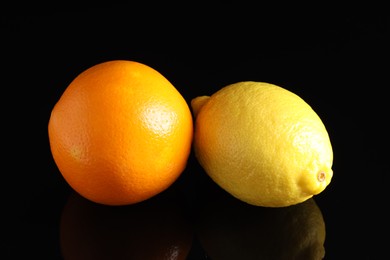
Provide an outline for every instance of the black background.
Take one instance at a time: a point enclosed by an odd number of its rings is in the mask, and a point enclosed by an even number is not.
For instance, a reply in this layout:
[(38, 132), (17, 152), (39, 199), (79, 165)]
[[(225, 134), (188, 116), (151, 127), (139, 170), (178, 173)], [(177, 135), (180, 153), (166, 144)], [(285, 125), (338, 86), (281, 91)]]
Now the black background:
[[(52, 159), (48, 143), (47, 126), (51, 109), (71, 80), (84, 69), (103, 61), (118, 59), (139, 61), (158, 70), (181, 92), (187, 102), (198, 95), (210, 95), (227, 84), (249, 80), (270, 82), (291, 90), (307, 101), (320, 116), (327, 127), (334, 149), (334, 176), (330, 185), (315, 198), (323, 214), (327, 230), (325, 245), (327, 259), (340, 259), (343, 255), (350, 259), (379, 259), (388, 252), (388, 194), (387, 189), (389, 178), (388, 157), (388, 121), (389, 23), (389, 16), (384, 6), (371, 4), (299, 6), (292, 4), (260, 4), (226, 3), (203, 5), (196, 3), (180, 3), (110, 4), (47, 6), (41, 5), (15, 6), (1, 10), (1, 34), (2, 156), (3, 166), (2, 175), (2, 231), (4, 249), (0, 253), (1, 259), (24, 259), (34, 257), (41, 259), (61, 259), (58, 237), (58, 225), (62, 210), (71, 190), (63, 180)], [(210, 181), (204, 174), (191, 153), (187, 169), (174, 187), (184, 194), (187, 213), (195, 214), (191, 204)], [(200, 245), (194, 244), (189, 259), (208, 259)]]

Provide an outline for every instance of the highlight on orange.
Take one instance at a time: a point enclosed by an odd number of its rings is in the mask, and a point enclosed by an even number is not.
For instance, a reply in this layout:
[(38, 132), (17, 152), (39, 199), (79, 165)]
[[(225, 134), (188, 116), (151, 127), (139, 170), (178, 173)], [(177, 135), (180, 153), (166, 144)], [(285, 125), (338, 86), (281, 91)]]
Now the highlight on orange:
[(136, 61), (122, 60), (112, 60), (97, 64), (80, 73), (67, 87), (52, 110), (48, 125), (48, 133), (51, 152), (57, 167), (68, 184), (78, 193), (91, 201), (107, 205), (125, 205), (137, 203), (150, 198), (165, 190), (173, 184), (185, 169), (190, 152), (193, 133), (193, 123), (191, 111), (186, 101), (179, 91), (160, 73), (151, 67)]

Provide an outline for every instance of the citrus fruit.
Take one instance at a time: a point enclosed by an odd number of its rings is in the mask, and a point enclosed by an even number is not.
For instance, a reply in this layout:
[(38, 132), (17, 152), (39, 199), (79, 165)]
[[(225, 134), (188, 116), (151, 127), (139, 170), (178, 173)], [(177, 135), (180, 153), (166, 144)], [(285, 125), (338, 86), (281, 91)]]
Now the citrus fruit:
[(204, 196), (202, 202), (197, 209), (197, 216), (194, 222), (195, 231), (202, 247), (210, 259), (222, 259), (226, 260), (233, 259), (311, 259), (319, 260), (324, 258), (325, 252), (326, 227), (322, 213), (316, 202), (311, 198), (301, 203), (285, 207), (260, 207), (244, 203), (225, 193), (213, 191)]
[(329, 135), (324, 124), (316, 112), (301, 97), (286, 89), (276, 85), (264, 82), (244, 81), (228, 85), (215, 92), (210, 96), (200, 96), (191, 100), (191, 105), (195, 116), (194, 141), (195, 156), (208, 175), (219, 185), (233, 196), (250, 204), (268, 207), (281, 207), (300, 203), (323, 191), (330, 182), (333, 175), (332, 167), (333, 159), (333, 153)]
[(91, 259), (170, 259), (185, 260), (188, 255), (192, 245), (193, 231), (189, 222), (182, 212), (177, 201), (167, 197), (161, 198), (157, 196), (134, 205), (115, 207), (94, 203), (75, 193), (71, 193), (62, 211), (59, 230), (60, 248), (63, 259), (81, 259), (86, 260)]
[(193, 133), (192, 113), (184, 98), (172, 84), (161, 74), (149, 66), (138, 62), (125, 60), (113, 60), (97, 64), (80, 73), (67, 87), (52, 110), (48, 125), (50, 147), (54, 160), (63, 177), (73, 189), (85, 197), (95, 202), (110, 205), (122, 205), (136, 203), (147, 199), (167, 189), (180, 175), (185, 168), (190, 153)]

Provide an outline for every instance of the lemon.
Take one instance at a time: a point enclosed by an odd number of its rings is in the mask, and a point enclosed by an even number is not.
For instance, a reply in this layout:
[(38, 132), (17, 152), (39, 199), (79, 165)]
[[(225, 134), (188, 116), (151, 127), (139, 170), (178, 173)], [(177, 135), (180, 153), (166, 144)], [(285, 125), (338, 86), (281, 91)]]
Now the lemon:
[(302, 202), (323, 191), (331, 181), (332, 177), (333, 151), (329, 135), (322, 120), (309, 104), (296, 94), (282, 87), (267, 82), (243, 81), (225, 86), (210, 96), (200, 96), (191, 100), (191, 105), (195, 118), (194, 141), (194, 152), (199, 163), (212, 180), (233, 196), (249, 204), (267, 207), (284, 207)]

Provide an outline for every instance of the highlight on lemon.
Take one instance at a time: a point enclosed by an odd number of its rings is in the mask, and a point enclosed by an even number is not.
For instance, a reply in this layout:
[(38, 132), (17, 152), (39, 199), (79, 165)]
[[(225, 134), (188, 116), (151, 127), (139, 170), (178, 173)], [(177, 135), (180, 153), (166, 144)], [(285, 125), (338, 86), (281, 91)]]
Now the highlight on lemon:
[(190, 108), (181, 94), (164, 76), (154, 69), (142, 63), (126, 60), (113, 60), (97, 64), (80, 73), (67, 87), (52, 110), (48, 125), (48, 131), (50, 147), (54, 160), (63, 177), (74, 190), (89, 200), (106, 205), (123, 205), (136, 203), (155, 196), (173, 184), (185, 168), (191, 149), (193, 134), (193, 123)]
[(309, 104), (296, 94), (282, 87), (265, 82), (243, 81), (225, 86), (210, 96), (199, 96), (191, 100), (191, 106), (195, 117), (194, 138), (194, 153), (200, 164), (213, 181), (233, 196), (249, 204), (267, 207), (282, 207), (300, 203), (322, 192), (332, 180), (333, 151), (329, 135), (323, 122)]

